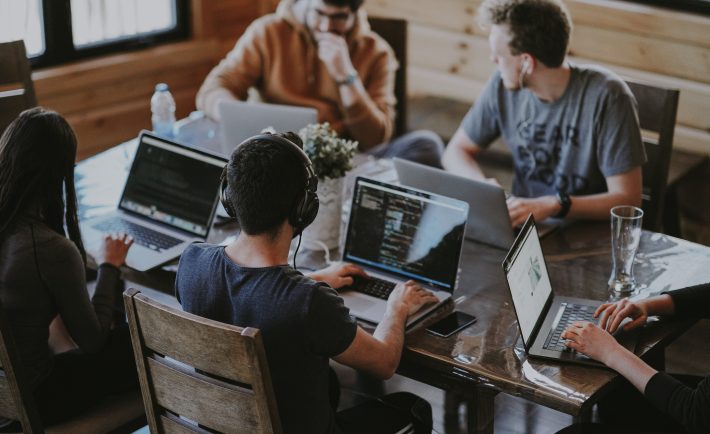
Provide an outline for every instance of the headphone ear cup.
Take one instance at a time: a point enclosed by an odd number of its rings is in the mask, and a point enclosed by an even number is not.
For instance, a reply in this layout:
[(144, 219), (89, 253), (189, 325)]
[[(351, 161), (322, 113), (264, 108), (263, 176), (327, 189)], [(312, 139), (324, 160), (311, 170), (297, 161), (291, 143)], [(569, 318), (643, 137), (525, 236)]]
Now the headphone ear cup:
[(319, 198), (315, 192), (307, 191), (303, 206), (303, 211), (301, 215), (304, 229), (312, 223), (315, 219), (319, 210)]
[(236, 213), (229, 197), (229, 189), (227, 181), (226, 176), (223, 176), (219, 191), (220, 197), (220, 201), (223, 207), (229, 216), (236, 219)]
[(289, 223), (295, 228), (294, 236), (298, 235), (315, 220), (319, 209), (319, 200), (317, 195), (315, 192), (305, 191), (303, 197), (301, 198), (289, 217)]

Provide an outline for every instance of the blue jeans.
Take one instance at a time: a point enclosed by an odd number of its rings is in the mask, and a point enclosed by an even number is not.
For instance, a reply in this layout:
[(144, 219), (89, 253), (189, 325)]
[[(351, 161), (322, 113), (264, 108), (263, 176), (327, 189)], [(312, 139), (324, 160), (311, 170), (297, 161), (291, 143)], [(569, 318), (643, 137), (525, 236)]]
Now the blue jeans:
[(442, 140), (436, 133), (426, 130), (417, 130), (398, 137), (387, 143), (381, 144), (365, 152), (378, 158), (392, 158), (397, 157), (442, 169), (441, 158), (443, 154), (444, 144)]

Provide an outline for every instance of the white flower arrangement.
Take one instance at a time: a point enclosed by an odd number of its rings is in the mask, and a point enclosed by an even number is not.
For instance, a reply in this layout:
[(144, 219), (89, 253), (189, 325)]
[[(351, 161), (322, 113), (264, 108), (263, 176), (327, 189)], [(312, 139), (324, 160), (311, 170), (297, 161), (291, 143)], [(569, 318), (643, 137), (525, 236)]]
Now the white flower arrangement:
[(310, 159), (313, 165), (315, 173), (320, 180), (331, 179), (336, 179), (342, 177), (352, 168), (351, 161), (358, 147), (358, 142), (341, 138), (337, 134), (327, 122), (320, 124), (311, 124), (300, 130), (299, 135), (303, 142), (303, 149)]

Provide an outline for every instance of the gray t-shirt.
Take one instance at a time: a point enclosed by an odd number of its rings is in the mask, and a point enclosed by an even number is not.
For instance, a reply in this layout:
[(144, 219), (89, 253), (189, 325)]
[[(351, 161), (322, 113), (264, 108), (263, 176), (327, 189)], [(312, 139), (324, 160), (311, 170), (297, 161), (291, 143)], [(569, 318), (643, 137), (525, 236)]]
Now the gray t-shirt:
[(535, 197), (554, 194), (559, 190), (572, 195), (587, 195), (608, 191), (605, 178), (626, 172), (645, 163), (646, 158), (640, 132), (635, 100), (628, 86), (617, 76), (606, 69), (585, 65), (571, 65), (570, 81), (561, 99), (551, 103), (541, 101), (528, 89), (512, 91), (505, 88), (498, 71), (492, 76), (479, 99), (463, 119), (461, 127), (475, 144), (485, 149), (501, 135), (513, 155), (515, 176), (512, 193), (520, 197)]

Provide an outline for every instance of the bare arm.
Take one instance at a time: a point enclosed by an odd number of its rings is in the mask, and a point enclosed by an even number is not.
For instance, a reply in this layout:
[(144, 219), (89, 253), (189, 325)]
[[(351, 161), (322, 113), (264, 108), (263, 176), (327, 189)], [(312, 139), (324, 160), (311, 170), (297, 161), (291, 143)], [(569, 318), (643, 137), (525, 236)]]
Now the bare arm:
[(446, 148), (442, 158), (442, 164), (446, 170), (455, 174), (476, 180), (485, 181), (486, 177), (476, 161), (476, 156), (482, 152), (482, 148), (475, 144), (460, 127), (451, 139)]
[[(642, 189), (641, 166), (624, 173), (606, 178), (608, 191), (603, 193), (581, 196), (572, 196), (570, 208), (567, 217), (599, 220), (608, 219), (611, 208), (618, 205), (629, 205), (640, 206)], [(535, 198), (525, 198), (513, 197), (507, 202), (512, 224), (515, 227), (523, 223), (531, 212), (538, 221), (558, 214), (561, 208), (556, 196), (543, 196)]]
[(627, 172), (606, 178), (608, 191), (605, 193), (583, 196), (576, 196), (572, 198), (572, 206), (567, 216), (573, 217), (592, 219), (608, 219), (611, 208), (618, 205), (628, 205), (641, 206), (642, 182), (642, 176), (641, 167), (639, 166)]
[(435, 296), (411, 281), (397, 286), (388, 299), (387, 309), (383, 319), (376, 328), (374, 334), (370, 335), (361, 328), (357, 328), (356, 336), (351, 344), (345, 351), (333, 358), (338, 362), (369, 373), (379, 378), (386, 379), (390, 378), (395, 372), (400, 360), (404, 342), (405, 323), (408, 316), (416, 312), (423, 306), (437, 300)]

